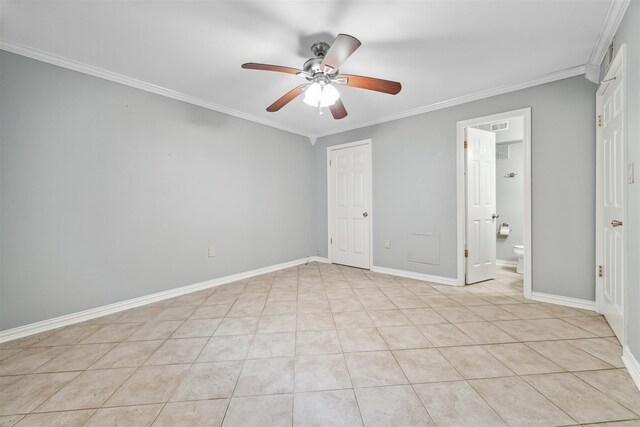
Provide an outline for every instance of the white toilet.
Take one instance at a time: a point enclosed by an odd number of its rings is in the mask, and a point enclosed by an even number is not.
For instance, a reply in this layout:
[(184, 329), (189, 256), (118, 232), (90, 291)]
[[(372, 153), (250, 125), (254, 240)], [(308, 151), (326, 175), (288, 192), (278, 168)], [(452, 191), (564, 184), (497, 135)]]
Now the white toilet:
[(516, 270), (517, 273), (522, 274), (523, 274), (523, 266), (524, 246), (522, 245), (514, 245), (513, 248), (513, 252), (518, 258)]

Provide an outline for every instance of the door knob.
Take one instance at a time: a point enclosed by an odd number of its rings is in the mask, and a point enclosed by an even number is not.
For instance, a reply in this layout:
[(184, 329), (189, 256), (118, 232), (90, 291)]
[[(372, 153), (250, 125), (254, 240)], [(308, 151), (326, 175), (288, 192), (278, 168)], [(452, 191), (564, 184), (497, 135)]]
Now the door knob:
[(500, 215), (498, 214), (494, 214), (496, 213), (492, 214), (492, 219), (496, 219), (499, 218)]
[(363, 214), (363, 218), (364, 216), (366, 218), (368, 215), (367, 211), (366, 213), (365, 211)]
[(618, 227), (623, 225), (623, 222), (618, 220), (612, 220), (611, 224), (613, 228), (614, 227)]

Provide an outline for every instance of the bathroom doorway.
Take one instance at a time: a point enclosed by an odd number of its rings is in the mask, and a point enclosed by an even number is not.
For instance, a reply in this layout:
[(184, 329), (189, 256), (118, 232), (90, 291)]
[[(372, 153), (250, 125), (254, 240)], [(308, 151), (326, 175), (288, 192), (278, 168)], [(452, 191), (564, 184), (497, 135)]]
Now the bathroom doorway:
[(458, 284), (462, 286), (477, 283), (487, 286), (503, 286), (512, 291), (519, 290), (529, 299), (531, 294), (531, 108), (527, 108), (457, 122), (458, 184)]

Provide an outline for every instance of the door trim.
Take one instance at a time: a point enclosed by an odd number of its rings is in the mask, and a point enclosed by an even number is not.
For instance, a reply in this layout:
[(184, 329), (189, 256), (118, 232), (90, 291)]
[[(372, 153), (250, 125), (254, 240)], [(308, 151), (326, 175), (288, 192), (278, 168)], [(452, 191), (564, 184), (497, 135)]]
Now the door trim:
[(373, 223), (374, 215), (372, 191), (373, 164), (372, 161), (372, 139), (366, 139), (348, 143), (327, 147), (327, 159), (326, 163), (327, 179), (327, 201), (328, 215), (327, 219), (328, 225), (327, 243), (328, 251), (327, 251), (329, 263), (333, 263), (333, 254), (332, 245), (330, 240), (334, 233), (332, 221), (333, 210), (332, 205), (333, 188), (331, 184), (331, 168), (330, 163), (332, 152), (342, 149), (365, 145), (369, 146), (367, 162), (369, 162), (369, 175), (367, 181), (369, 204), (368, 216), (369, 228), (369, 271), (373, 266), (373, 247), (372, 243), (373, 237)]
[(532, 236), (531, 220), (532, 216), (531, 187), (531, 107), (509, 111), (497, 114), (465, 120), (457, 122), (457, 138), (456, 142), (457, 164), (456, 169), (457, 175), (457, 266), (458, 286), (465, 286), (465, 259), (464, 255), (465, 235), (465, 176), (464, 129), (469, 126), (477, 125), (489, 122), (498, 121), (520, 115), (523, 119), (524, 169), (524, 234), (523, 245), (525, 250), (524, 263), (524, 297), (531, 299), (532, 289), (532, 246), (531, 242)]
[[(597, 124), (596, 117), (596, 213), (595, 229), (596, 233), (595, 269), (596, 295), (596, 309), (598, 313), (602, 313), (603, 295), (603, 278), (599, 277), (597, 273), (598, 265), (603, 265), (603, 240), (601, 234), (603, 218), (600, 206), (602, 201), (603, 183), (599, 176), (602, 168), (599, 150), (602, 130)], [(621, 66), (621, 79), (624, 86), (623, 113), (623, 165), (627, 165), (628, 138), (627, 134), (628, 104), (627, 97), (628, 93), (627, 88), (626, 43), (621, 45), (602, 80), (605, 81), (613, 77), (614, 72)], [(628, 260), (628, 252), (625, 247), (623, 254), (623, 285), (622, 289), (624, 301), (623, 308), (623, 333), (621, 345), (625, 345), (627, 339), (628, 297), (628, 282), (627, 278)], [(602, 91), (608, 86), (601, 82), (596, 93), (596, 116), (602, 110)], [(625, 183), (623, 191), (624, 197), (623, 221), (628, 218), (628, 186), (626, 182), (627, 171), (625, 166)], [(623, 236), (625, 245), (628, 241), (627, 227), (623, 227)]]

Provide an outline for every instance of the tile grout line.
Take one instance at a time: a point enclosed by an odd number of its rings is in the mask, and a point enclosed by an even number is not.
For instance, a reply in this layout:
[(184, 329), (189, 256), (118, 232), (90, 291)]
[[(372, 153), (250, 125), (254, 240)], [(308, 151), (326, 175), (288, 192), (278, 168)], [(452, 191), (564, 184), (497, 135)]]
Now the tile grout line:
[[(548, 402), (559, 410), (566, 415), (570, 419), (576, 423), (578, 422), (567, 413), (563, 409), (559, 407), (552, 401), (546, 396), (538, 390), (525, 380), (519, 375), (514, 372), (514, 376), (505, 377), (497, 377), (500, 378), (510, 378), (517, 377), (530, 387)], [(472, 382), (468, 381), (467, 382), (474, 390), (483, 400), (488, 405), (497, 413), (497, 410), (488, 402), (486, 400), (482, 394), (478, 392), (478, 390), (474, 387)], [(503, 419), (507, 425), (509, 425), (507, 421)], [(499, 413), (498, 415), (502, 419)]]
[[(259, 323), (259, 319), (261, 318), (263, 313), (266, 306), (266, 299), (261, 312), (260, 318), (258, 316), (258, 321), (251, 337), (247, 351), (242, 361), (242, 365), (229, 399), (229, 402), (226, 408), (221, 421), (222, 426), (227, 417), (237, 386), (240, 379), (245, 366), (248, 354), (253, 344)], [(268, 294), (270, 294), (276, 275), (274, 274), (273, 278), (271, 281), (271, 286), (270, 290)], [(239, 295), (229, 309), (229, 312), (233, 306), (239, 297)]]
[[(181, 322), (174, 331), (170, 333), (154, 351), (146, 357), (144, 361), (139, 366), (135, 367), (131, 373), (104, 401), (98, 409), (97, 407), (95, 411), (83, 424), (83, 425), (89, 422), (89, 421), (100, 409), (130, 406), (141, 406), (146, 404), (139, 405), (141, 404), (116, 406), (112, 407), (105, 407), (104, 404), (121, 389), (124, 384), (144, 366), (154, 366), (152, 365), (144, 365), (171, 337), (190, 317), (181, 320), (179, 319), (173, 320)], [(133, 342), (138, 342), (136, 341), (126, 341), (136, 333), (139, 328), (135, 330), (116, 345), (116, 347), (122, 343)], [(155, 318), (162, 314), (160, 313), (152, 319), (146, 322), (141, 322), (140, 327), (146, 323), (156, 321), (173, 321), (170, 319), (160, 320)], [(154, 419), (154, 422), (165, 407), (167, 402), (162, 403), (162, 407)], [(173, 303), (163, 307), (163, 310), (170, 307), (177, 307)], [(121, 317), (123, 317), (128, 310), (120, 316), (116, 316), (116, 320)], [(156, 403), (147, 403), (146, 405), (158, 404)], [(154, 340), (145, 340), (148, 341), (156, 341)], [(173, 365), (179, 365), (177, 363)]]
[[(628, 411), (637, 416), (640, 416), (637, 412), (629, 407), (624, 403), (620, 401), (616, 398), (609, 396), (602, 391), (597, 388), (583, 379), (576, 375), (575, 376), (575, 372), (593, 372), (590, 370), (588, 371), (572, 371), (568, 372), (580, 381), (596, 391), (596, 392), (605, 396), (617, 403), (628, 410)], [(609, 371), (613, 369), (604, 369), (602, 370), (596, 370), (599, 371)]]
[[(565, 371), (565, 372), (549, 374), (547, 375), (570, 375), (587, 386), (597, 391), (596, 392), (612, 400), (627, 409), (632, 413), (632, 414), (636, 412), (630, 410), (624, 405), (601, 391), (574, 374), (574, 372), (570, 371)], [(541, 374), (534, 374), (530, 375), (526, 375), (521, 377), (523, 381), (524, 381), (546, 399), (550, 401), (550, 400), (542, 391), (535, 387), (535, 385), (526, 380), (526, 377), (530, 377), (535, 376)], [(631, 420), (633, 419), (625, 419), (623, 420), (617, 419), (613, 420), (599, 421), (594, 424), (617, 422), (618, 421)], [(574, 418), (561, 408), (552, 401), (550, 402), (557, 407), (563, 412), (570, 418), (575, 421), (579, 424)]]
[(297, 325), (298, 319), (298, 314), (299, 290), (300, 282), (299, 267), (298, 272), (296, 283), (296, 303), (295, 324), (294, 339), (294, 343), (293, 370), (294, 368), (293, 375), (292, 395), (291, 404), (291, 426), (293, 427), (295, 418), (295, 409), (296, 381), (297, 359), (297, 335), (298, 329)]
[[(375, 289), (380, 292), (395, 309), (402, 313), (405, 317), (407, 315), (401, 311), (413, 308), (406, 307), (402, 304), (404, 308), (400, 309), (395, 297), (400, 298), (404, 297), (411, 298), (407, 295), (403, 295), (402, 293), (396, 293), (392, 288), (396, 288), (396, 285), (421, 300), (420, 295), (413, 293), (412, 289), (408, 288), (406, 284), (397, 279), (383, 275), (381, 276), (372, 274), (369, 279), (373, 285), (372, 287), (367, 286), (360, 288), (353, 288), (349, 282), (348, 278), (341, 272), (341, 274), (346, 281), (351, 291), (358, 289)], [(609, 341), (607, 336), (602, 336), (599, 334), (594, 333), (590, 330), (574, 324), (562, 319), (570, 319), (578, 317), (593, 317), (597, 318), (597, 316), (588, 316), (583, 313), (576, 312), (576, 314), (571, 316), (554, 316), (542, 318), (528, 319), (516, 315), (520, 319), (513, 319), (514, 321), (523, 320), (525, 321), (530, 320), (555, 319), (584, 331), (592, 336), (585, 337), (576, 337), (563, 339), (563, 338), (533, 340), (527, 341), (521, 341), (516, 339), (513, 343), (521, 343), (525, 345), (529, 342), (533, 342), (550, 341), (554, 342), (561, 341), (566, 341), (577, 349), (605, 363), (607, 362), (601, 358), (573, 344), (572, 341), (585, 340), (605, 339)], [(177, 340), (182, 339), (187, 339), (192, 337), (174, 337), (173, 334), (189, 320), (190, 316), (185, 319), (182, 319), (181, 324), (175, 329), (173, 333), (163, 340), (156, 350), (149, 355), (142, 364), (135, 368), (132, 372), (115, 391), (106, 398), (105, 402), (118, 391), (122, 388), (123, 384), (143, 366), (146, 361), (156, 353), (160, 347), (165, 344), (168, 340), (173, 339)], [(322, 281), (324, 296), (327, 299), (330, 306), (328, 311), (330, 314), (334, 324), (334, 328), (329, 330), (335, 330), (337, 335), (339, 330), (335, 322), (335, 313), (331, 307), (331, 299), (341, 299), (339, 298), (329, 298), (328, 289), (326, 288), (324, 280)], [(610, 371), (621, 369), (613, 366), (611, 368), (581, 371), (574, 371), (568, 372), (563, 368), (563, 373), (569, 373), (600, 393), (604, 393), (598, 389), (575, 375), (576, 372)], [(190, 364), (189, 369), (185, 375), (185, 378), (191, 371), (208, 343), (214, 336), (215, 332), (226, 317), (223, 317), (218, 325), (203, 347), (200, 350), (194, 361)], [(486, 345), (491, 345), (494, 343), (487, 343), (483, 344), (472, 339), (476, 343), (462, 346), (438, 346), (430, 347), (436, 349), (443, 358), (444, 356), (440, 350), (440, 348), (460, 347), (471, 346), (477, 346), (482, 348)], [(91, 366), (80, 371), (74, 371), (81, 373), (91, 370), (89, 368), (97, 363), (119, 345), (123, 343), (127, 342), (128, 337), (122, 341), (116, 342), (114, 347), (112, 348), (99, 359)], [(429, 309), (441, 315), (441, 311), (446, 309), (444, 306), (434, 306), (425, 301), (422, 301), (427, 305), (422, 309)], [(295, 396), (295, 365), (297, 341), (297, 324), (294, 336), (294, 371), (293, 375), (294, 387), (294, 398)], [(54, 360), (76, 346), (89, 345), (93, 343), (82, 343), (76, 340), (74, 343), (67, 346), (68, 348), (56, 358), (50, 359), (50, 361)], [(353, 385), (349, 369), (347, 367), (347, 371), (352, 385), (351, 389), (355, 396), (360, 413), (361, 420), (363, 420), (362, 411), (355, 392), (356, 388)], [(23, 347), (15, 347), (19, 352), (30, 348), (46, 348), (38, 345), (39, 340), (34, 343)], [(439, 293), (443, 296), (457, 302), (455, 297), (459, 295), (467, 295), (460, 293), (450, 292), (452, 293)], [(457, 303), (456, 307), (459, 307), (477, 315), (474, 311), (469, 308), (477, 305), (466, 305), (462, 303)], [(99, 330), (106, 327), (112, 323), (117, 324), (128, 323), (126, 322), (118, 322), (118, 317), (110, 323), (102, 324), (98, 323), (96, 324), (101, 326), (97, 329)], [(418, 326), (428, 326), (429, 324), (420, 325), (412, 320), (408, 320), (412, 327), (416, 327), (423, 337), (424, 333)], [(399, 364), (395, 355), (386, 342), (383, 336), (382, 338), (385, 342), (387, 349), (392, 355), (398, 364), (406, 379), (406, 374)], [(479, 316), (484, 321), (502, 330), (508, 335), (508, 332), (504, 330), (493, 322), (500, 322), (501, 320), (490, 321), (483, 317)], [(477, 306), (492, 307), (499, 309), (501, 304), (492, 303), (488, 301), (488, 304), (479, 305)], [(37, 407), (39, 407), (46, 402), (61, 389), (65, 387), (68, 383), (65, 383), (50, 396)], [(342, 347), (342, 343), (338, 335), (338, 341), (343, 359), (346, 364), (345, 353)], [(367, 309), (364, 305), (362, 312), (369, 316), (370, 311), (379, 311), (372, 308)], [(258, 333), (258, 331), (254, 329), (249, 347), (250, 348), (254, 341), (255, 337)], [(258, 318), (258, 323), (264, 315), (266, 305), (266, 301), (262, 308), (262, 312)], [(167, 402), (163, 403), (162, 407), (156, 416), (157, 418), (172, 397), (170, 396)], [(378, 326), (374, 323), (373, 327), (379, 335), (380, 333), (379, 329), (384, 326)], [(142, 321), (140, 322), (128, 322), (131, 323), (139, 323), (139, 327), (135, 328), (133, 333), (146, 322)], [(476, 297), (482, 299), (481, 295), (471, 292), (466, 293)], [(54, 335), (65, 328), (61, 328), (58, 330), (54, 330), (49, 336)], [(442, 324), (448, 324), (457, 327), (456, 324), (446, 319), (448, 321)], [(297, 295), (299, 296), (299, 285), (300, 275), (298, 270), (297, 280), (298, 278), (298, 291)], [(234, 386), (234, 392), (237, 385), (241, 373), (240, 372)], [(363, 302), (359, 293), (354, 296), (361, 302)], [(515, 377), (522, 378), (522, 376), (515, 374), (514, 376), (504, 377), (507, 378), (511, 378)], [(543, 305), (539, 303), (529, 304), (534, 307)], [(177, 307), (182, 305), (171, 305), (162, 308)], [(408, 383), (412, 388), (414, 393), (416, 393), (412, 383), (408, 381)], [(96, 408), (89, 419), (97, 412), (100, 408)], [(528, 346), (526, 347), (539, 354), (536, 350)], [(250, 294), (261, 294), (261, 292), (250, 292)], [(523, 302), (515, 300), (517, 304), (522, 305)], [(460, 323), (468, 323), (479, 322), (477, 321), (467, 322), (457, 322)], [(462, 380), (468, 383), (470, 382), (461, 376)], [(276, 273), (272, 280), (272, 284), (277, 276), (278, 277)], [(242, 371), (245, 361), (248, 359), (245, 357), (243, 361)], [(297, 316), (298, 312), (296, 306), (296, 324), (297, 322)], [(33, 372), (19, 376), (35, 374)], [(343, 288), (335, 288), (334, 290), (338, 291)], [(270, 295), (273, 290), (272, 288), (267, 295)], [(467, 336), (469, 335), (461, 331), (463, 335)], [(228, 405), (224, 415), (226, 418), (226, 411), (228, 411)], [(624, 403), (619, 402), (621, 405), (626, 407)], [(433, 288), (435, 292), (439, 292), (437, 289)], [(198, 306), (204, 306), (201, 302)], [(509, 322), (509, 320), (502, 320), (504, 322)], [(41, 340), (47, 339), (47, 337), (43, 337)], [(540, 356), (548, 360), (544, 355)], [(455, 371), (458, 372), (456, 368), (452, 366)], [(498, 291), (494, 291), (494, 293), (501, 293)], [(345, 313), (353, 312), (348, 310)], [(233, 392), (230, 400), (233, 399)], [(171, 395), (175, 394), (175, 389)], [(142, 342), (149, 341), (147, 340), (142, 340)], [(617, 343), (610, 341), (615, 345)], [(52, 346), (55, 347), (63, 347), (61, 346)], [(110, 368), (101, 368), (104, 369), (112, 369)], [(184, 304), (188, 306), (192, 304)], [(499, 342), (497, 345), (503, 344)], [(421, 402), (424, 408), (424, 403)], [(130, 405), (122, 405), (125, 406), (132, 406)], [(429, 341), (427, 337), (424, 338)], [(174, 363), (179, 365), (181, 363)], [(543, 395), (547, 400), (549, 399)], [(367, 305), (371, 307), (371, 304)], [(180, 384), (182, 384), (183, 378)], [(614, 401), (618, 401), (616, 398)], [(45, 364), (50, 362), (45, 362)], [(507, 310), (501, 309), (505, 311)], [(15, 356), (13, 355), (9, 357)], [(492, 357), (496, 357), (492, 355)], [(445, 356), (445, 360), (447, 360)], [(32, 409), (31, 413), (33, 413)]]
[[(113, 391), (95, 411), (83, 424), (84, 425), (88, 423), (90, 419), (94, 417), (97, 412), (101, 409), (105, 408), (104, 404), (105, 405), (111, 397), (115, 395), (131, 377), (137, 373), (139, 369), (145, 366), (146, 361), (154, 355), (170, 338), (173, 332), (164, 339), (162, 343), (150, 354), (145, 359), (139, 366), (135, 368), (127, 378)], [(127, 342), (127, 339), (133, 335), (137, 331), (137, 327), (134, 331), (120, 342), (121, 343)], [(181, 327), (187, 319), (184, 319), (180, 324), (174, 331)], [(156, 416), (157, 417), (163, 409), (166, 401)], [(173, 305), (169, 305), (165, 308), (171, 307)], [(143, 322), (143, 324), (147, 322)], [(154, 420), (155, 423), (155, 417)]]
[[(77, 375), (68, 382), (59, 388), (54, 392), (38, 406), (29, 412), (29, 414), (33, 414), (37, 409), (43, 405), (64, 388), (84, 372), (89, 371), (91, 366), (92, 366), (113, 350), (116, 347), (121, 343), (125, 341), (132, 335), (134, 334), (137, 329), (136, 327), (130, 334), (125, 337), (123, 341), (118, 342), (110, 351), (104, 354), (101, 358), (89, 367), (83, 370)], [(111, 393), (109, 395), (100, 405), (97, 409), (96, 407), (94, 413), (86, 420), (84, 424), (102, 407), (117, 390), (123, 385), (137, 370), (140, 367), (133, 369), (133, 370), (115, 390)], [(108, 326), (108, 324), (99, 328), (94, 332), (97, 332)], [(78, 343), (84, 339), (82, 337), (78, 342)], [(98, 343), (86, 343), (89, 344), (100, 344)], [(135, 322), (142, 324), (145, 322)], [(86, 408), (89, 409), (95, 409), (93, 408)], [(77, 408), (74, 410), (78, 410)]]
[[(222, 322), (222, 319), (216, 327), (196, 356), (191, 364), (189, 368), (180, 382), (173, 391), (166, 402), (163, 403), (162, 406), (151, 424), (152, 425), (156, 422), (164, 410), (168, 403), (170, 403), (172, 398), (175, 394), (178, 389), (187, 378), (189, 374), (192, 370), (198, 359), (206, 347), (211, 338), (214, 336), (215, 332), (219, 327)], [(169, 340), (190, 318), (190, 316), (181, 323), (181, 324), (165, 341)], [(215, 293), (215, 289), (213, 292), (209, 294), (207, 298), (211, 296)], [(155, 350), (157, 351), (164, 343)], [(155, 352), (148, 356), (151, 357)], [(202, 307), (201, 303), (198, 307)], [(198, 310), (196, 309), (194, 313)], [(148, 360), (148, 358), (144, 361)]]
[[(429, 419), (433, 423), (434, 427), (437, 423), (434, 420), (432, 415), (420, 397), (415, 388), (413, 383), (409, 380), (408, 375), (402, 367), (397, 358), (394, 352), (390, 348), (390, 352), (396, 363), (400, 369), (406, 379), (408, 384), (416, 397), (424, 409)], [(432, 344), (430, 340), (423, 334), (421, 330), (414, 325), (421, 335), (423, 335), (428, 343)], [(457, 371), (455, 367), (452, 366), (453, 369)], [(412, 323), (410, 319), (407, 319)]]
[[(333, 321), (336, 332), (338, 343), (340, 347), (342, 359), (345, 365), (347, 373), (351, 387), (350, 389), (354, 397), (362, 425), (364, 425), (364, 418), (362, 412), (363, 412), (359, 402), (349, 367), (346, 358), (340, 335), (338, 331), (334, 313), (330, 308), (331, 317)], [(353, 293), (353, 289), (347, 278), (345, 276), (345, 280)], [(323, 288), (324, 286), (324, 280), (323, 282)], [(326, 294), (326, 287), (325, 292)]]

